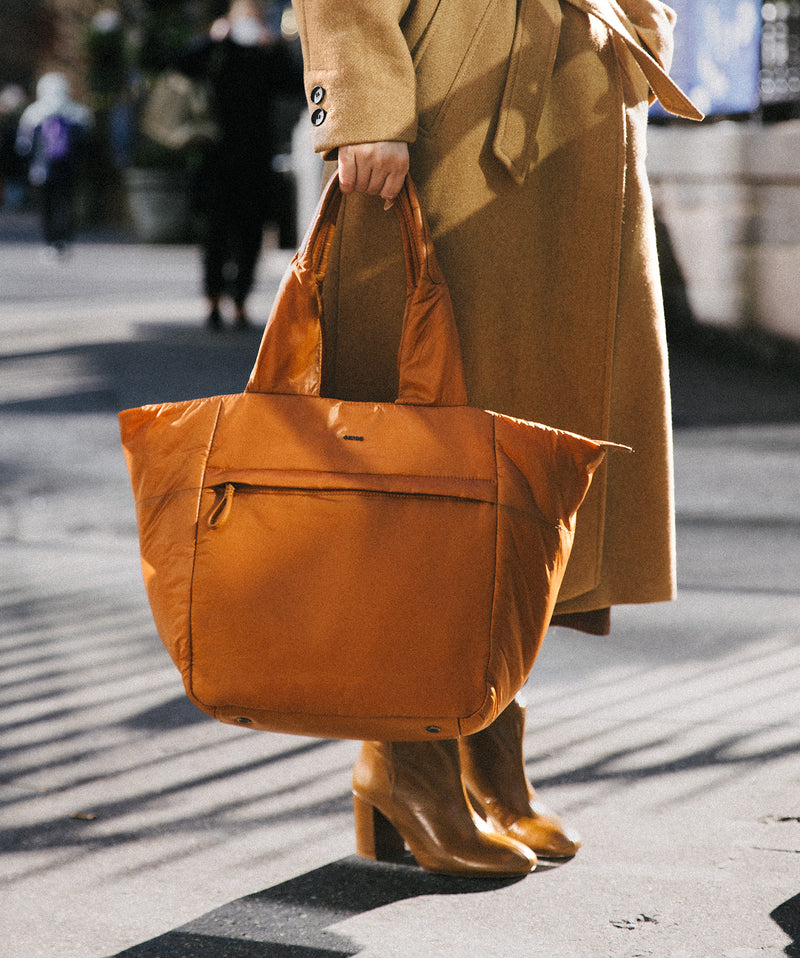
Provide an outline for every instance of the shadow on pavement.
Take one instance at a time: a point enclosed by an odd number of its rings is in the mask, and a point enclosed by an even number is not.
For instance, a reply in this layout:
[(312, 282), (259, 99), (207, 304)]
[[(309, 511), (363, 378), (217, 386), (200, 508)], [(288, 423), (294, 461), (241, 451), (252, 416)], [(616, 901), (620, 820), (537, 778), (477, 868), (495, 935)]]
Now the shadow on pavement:
[(673, 407), (673, 424), (676, 429), (691, 427), (800, 422), (800, 376), (797, 369), (775, 368), (724, 337), (710, 336), (706, 339), (685, 340), (671, 343), (669, 352)]
[(411, 864), (382, 864), (352, 856), (332, 863), (276, 886), (229, 903), (173, 931), (119, 953), (115, 958), (176, 958), (187, 955), (197, 958), (332, 958), (358, 955), (362, 946), (328, 929), (343, 920), (404, 900), (425, 895), (461, 895), (506, 887), (521, 879), (464, 879), (430, 874)]
[(656, 235), (666, 318), (673, 400), (673, 423), (675, 427), (800, 422), (800, 342), (780, 338), (757, 328), (732, 328), (699, 322), (693, 310), (685, 278), (669, 232), (656, 207)]
[[(638, 781), (666, 776), (675, 777), (697, 770), (724, 769), (732, 770), (758, 767), (761, 763), (774, 762), (800, 755), (800, 740), (795, 739), (770, 749), (754, 748), (750, 745), (754, 735), (750, 731), (722, 736), (712, 744), (692, 750), (684, 748), (675, 759), (646, 762), (639, 757), (669, 747), (671, 739), (669, 734), (654, 737), (648, 741), (638, 741), (635, 747), (612, 750), (598, 756), (596, 760), (555, 775), (536, 775), (536, 787), (544, 790), (581, 784), (614, 783), (628, 787)], [(526, 759), (529, 765), (536, 766), (538, 757)]]
[(197, 708), (186, 696), (181, 695), (147, 709), (127, 719), (123, 724), (129, 728), (136, 730), (159, 731), (191, 726), (206, 723), (208, 716)]
[(785, 948), (785, 954), (791, 958), (800, 958), (800, 893), (782, 904), (772, 912), (770, 916), (783, 931), (794, 940)]
[(2, 411), (24, 413), (76, 413), (116, 412), (133, 406), (241, 392), (245, 387), (255, 360), (263, 329), (256, 326), (246, 330), (228, 330), (217, 332), (175, 324), (140, 326), (137, 336), (127, 341), (76, 345), (50, 351), (7, 354), (0, 358), (0, 381), (4, 378), (3, 368), (18, 374), (31, 370), (29, 377), (42, 385), (34, 394), (18, 400), (8, 399), (0, 405)]
[[(60, 413), (114, 412), (139, 405), (243, 392), (258, 351), (262, 328), (215, 333), (201, 327), (165, 323), (140, 325), (136, 336), (127, 341), (75, 345), (52, 351), (8, 354), (0, 358), (0, 381), (6, 370), (42, 386), (20, 398), (8, 397), (0, 408), (7, 412)], [(723, 337), (700, 338), (683, 335), (670, 345), (670, 366), (673, 394), (673, 420), (676, 427), (800, 422), (800, 376), (795, 368), (774, 367)]]

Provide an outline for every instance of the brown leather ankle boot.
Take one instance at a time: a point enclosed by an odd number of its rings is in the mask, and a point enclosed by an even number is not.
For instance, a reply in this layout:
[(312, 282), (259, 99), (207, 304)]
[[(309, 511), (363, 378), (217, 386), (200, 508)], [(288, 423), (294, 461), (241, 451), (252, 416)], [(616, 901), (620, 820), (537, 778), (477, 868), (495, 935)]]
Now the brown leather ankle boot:
[(543, 858), (566, 858), (574, 856), (582, 842), (578, 833), (564, 824), (561, 819), (540, 802), (526, 775), (523, 752), (525, 709), (514, 700), (490, 726), (480, 732), (459, 740), (463, 780), (477, 810), (497, 832), (525, 844)]
[(428, 871), (442, 874), (475, 877), (523, 876), (536, 866), (536, 856), (527, 847), (510, 838), (494, 833), (477, 818), (467, 800), (461, 778), (458, 748), (455, 739), (435, 742), (364, 743), (353, 773), (353, 784), (357, 850), (360, 855), (382, 861), (400, 860), (406, 842), (420, 867)]

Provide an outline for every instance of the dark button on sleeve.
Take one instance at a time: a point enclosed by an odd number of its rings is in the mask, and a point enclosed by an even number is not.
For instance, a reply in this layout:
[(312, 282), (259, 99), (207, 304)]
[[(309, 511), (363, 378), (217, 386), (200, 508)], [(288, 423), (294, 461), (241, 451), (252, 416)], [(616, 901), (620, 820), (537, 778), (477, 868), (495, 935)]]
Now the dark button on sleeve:
[(312, 89), (310, 96), (311, 102), (316, 105), (320, 104), (323, 100), (326, 93), (325, 89), (318, 85)]
[(311, 121), (313, 125), (318, 127), (324, 123), (327, 115), (326, 111), (320, 108), (315, 110), (311, 115)]

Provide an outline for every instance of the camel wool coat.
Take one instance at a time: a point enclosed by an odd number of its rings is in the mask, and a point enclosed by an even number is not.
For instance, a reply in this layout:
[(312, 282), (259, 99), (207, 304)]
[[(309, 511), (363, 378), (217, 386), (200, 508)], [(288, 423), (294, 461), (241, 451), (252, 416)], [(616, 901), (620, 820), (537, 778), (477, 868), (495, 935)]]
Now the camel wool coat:
[[(607, 609), (616, 604), (668, 600), (674, 596), (674, 535), (669, 388), (664, 325), (650, 196), (645, 171), (645, 137), (648, 105), (655, 94), (669, 110), (698, 120), (701, 116), (666, 74), (671, 58), (674, 12), (656, 0), (295, 0), (315, 149), (330, 160), (342, 145), (400, 139), (410, 143), (411, 173), (431, 225), (438, 259), (452, 294), (471, 405), (628, 445), (634, 453), (612, 453), (597, 474), (578, 516), (576, 539), (554, 618), (584, 616), (589, 631), (607, 631)], [(328, 394), (349, 399), (388, 401), (396, 397), (396, 360), (406, 282), (396, 218), (376, 197), (353, 195), (345, 199), (325, 293)]]

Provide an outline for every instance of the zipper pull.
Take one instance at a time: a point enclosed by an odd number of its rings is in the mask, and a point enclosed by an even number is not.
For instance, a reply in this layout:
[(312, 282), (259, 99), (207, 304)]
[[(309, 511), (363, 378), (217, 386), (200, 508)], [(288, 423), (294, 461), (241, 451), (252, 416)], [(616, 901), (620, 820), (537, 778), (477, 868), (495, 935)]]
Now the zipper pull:
[(208, 519), (208, 527), (212, 529), (219, 529), (227, 521), (232, 507), (235, 490), (234, 483), (226, 483), (224, 489), (223, 497), (212, 511)]

